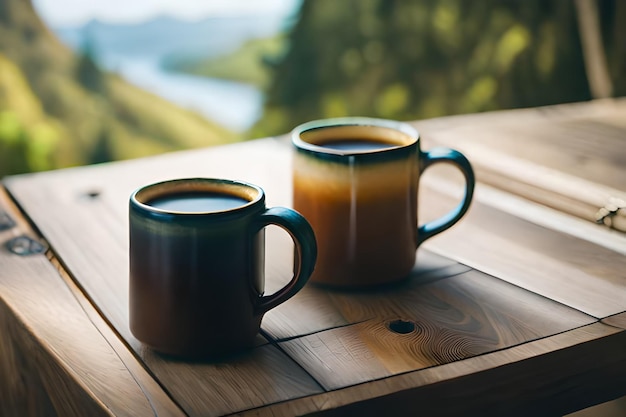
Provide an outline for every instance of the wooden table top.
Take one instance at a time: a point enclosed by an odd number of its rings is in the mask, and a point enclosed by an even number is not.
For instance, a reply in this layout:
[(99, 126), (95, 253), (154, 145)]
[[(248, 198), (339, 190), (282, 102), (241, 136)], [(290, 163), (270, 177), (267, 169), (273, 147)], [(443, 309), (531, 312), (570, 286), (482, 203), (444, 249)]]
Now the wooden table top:
[[(479, 182), (470, 212), (458, 225), (422, 245), (411, 278), (402, 285), (379, 291), (334, 291), (309, 285), (290, 300), (265, 315), (257, 346), (247, 353), (213, 364), (169, 360), (143, 347), (130, 333), (128, 325), (128, 197), (136, 187), (159, 180), (195, 176), (233, 178), (253, 183), (265, 188), (268, 206), (291, 206), (291, 149), (286, 137), (260, 139), (233, 145), (167, 154), (156, 157), (5, 178), (0, 193), (0, 209), (16, 223), (0, 231), (0, 415), (12, 415), (23, 409), (32, 414), (144, 416), (299, 415), (382, 415), (560, 415), (626, 394), (626, 234), (586, 220), (584, 215), (566, 214), (519, 194), (508, 193), (493, 179), (498, 169), (481, 153), (501, 132), (503, 140), (489, 149), (507, 155), (506, 140), (519, 145), (520, 131), (532, 122), (549, 126), (554, 134), (545, 136), (546, 151), (566, 147), (562, 138), (585, 124), (608, 123), (622, 133), (610, 132), (598, 138), (621, 143), (622, 157), (626, 148), (626, 116), (624, 100), (569, 106), (447, 118), (414, 123), (423, 134), (423, 149), (442, 143), (462, 149), (475, 164)], [(454, 173), (433, 169), (420, 184), (420, 222), (433, 218), (453, 206), (462, 192)], [(289, 238), (276, 227), (267, 232), (267, 292), (272, 292), (289, 278), (292, 258)], [(591, 161), (578, 179), (617, 193), (626, 192), (625, 161), (612, 153), (604, 165)], [(13, 238), (24, 235), (46, 245), (46, 252), (20, 256), (9, 250)], [(575, 178), (568, 157), (539, 161), (531, 151), (521, 164), (536, 164)], [(395, 321), (412, 321), (416, 329), (407, 333), (393, 331)], [(603, 158), (604, 147), (595, 146), (588, 158)], [(597, 166), (612, 176), (595, 178)]]

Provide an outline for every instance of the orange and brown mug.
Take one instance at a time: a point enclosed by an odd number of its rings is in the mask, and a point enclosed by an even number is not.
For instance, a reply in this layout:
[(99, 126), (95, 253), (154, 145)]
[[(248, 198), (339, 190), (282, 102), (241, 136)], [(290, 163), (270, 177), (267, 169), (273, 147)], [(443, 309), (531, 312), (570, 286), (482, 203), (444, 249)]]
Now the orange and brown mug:
[[(295, 148), (293, 164), (293, 208), (303, 215), (313, 227), (318, 245), (318, 258), (311, 282), (338, 287), (367, 287), (399, 281), (409, 276), (414, 265), (418, 246), (427, 239), (451, 227), (467, 212), (472, 199), (475, 180), (470, 163), (460, 152), (446, 148), (434, 148), (429, 151), (421, 151), (419, 133), (407, 123), (379, 119), (351, 117), (312, 121), (296, 127), (292, 133), (292, 142)], [(418, 188), (421, 174), (431, 165), (443, 162), (450, 163), (459, 168), (465, 178), (465, 195), (456, 208), (441, 218), (418, 226)]]

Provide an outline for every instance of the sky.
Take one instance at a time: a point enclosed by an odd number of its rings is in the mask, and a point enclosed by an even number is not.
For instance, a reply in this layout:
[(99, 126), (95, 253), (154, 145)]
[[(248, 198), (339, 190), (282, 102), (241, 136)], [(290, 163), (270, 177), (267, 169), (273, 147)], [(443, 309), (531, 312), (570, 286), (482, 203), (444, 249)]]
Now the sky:
[(288, 15), (300, 4), (302, 0), (33, 0), (34, 7), (44, 21), (49, 25), (55, 27), (79, 26), (93, 19), (114, 23), (134, 23), (144, 21), (157, 16), (166, 14), (187, 20), (196, 20), (212, 16), (232, 16), (269, 14), (276, 15)]

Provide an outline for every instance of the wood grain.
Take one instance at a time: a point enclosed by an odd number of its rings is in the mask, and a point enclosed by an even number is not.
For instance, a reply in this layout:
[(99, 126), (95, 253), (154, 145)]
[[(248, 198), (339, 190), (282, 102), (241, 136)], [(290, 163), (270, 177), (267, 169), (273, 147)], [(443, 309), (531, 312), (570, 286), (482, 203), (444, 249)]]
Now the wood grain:
[(11, 237), (24, 234), (36, 237), (8, 198), (4, 190), (0, 189), (0, 206), (19, 224), (14, 228), (0, 233), (0, 324), (3, 329), (0, 333), (0, 380), (13, 382), (0, 384), (0, 415), (45, 415), (75, 416), (94, 415), (182, 415), (180, 410), (161, 389), (88, 303), (78, 303), (83, 296), (70, 282), (66, 283), (44, 254), (21, 257), (9, 252), (4, 245)]
[(316, 383), (292, 360), (274, 346), (266, 345), (255, 348), (244, 354), (226, 359), (216, 363), (192, 363), (164, 358), (146, 349), (141, 352), (144, 362), (182, 405), (186, 413), (191, 416), (220, 416), (269, 404), (278, 403), (287, 399), (293, 399), (323, 392), (320, 386)]
[(626, 329), (626, 312), (624, 313), (616, 314), (616, 315), (608, 317), (602, 320), (603, 323), (613, 326), (618, 327), (622, 329)]
[(623, 353), (626, 342), (626, 332), (596, 322), (573, 330), (506, 349), (443, 365), (424, 369), (337, 390), (260, 409), (238, 414), (242, 416), (271, 415), (275, 417), (299, 415), (337, 416), (346, 415), (373, 416), (387, 415), (393, 411), (393, 415), (402, 416), (420, 415), (437, 416), (477, 415), (488, 416), (564, 415), (573, 411), (626, 395), (626, 364)]
[[(298, 307), (310, 312), (316, 304), (322, 311), (332, 309), (338, 311), (332, 316), (340, 316), (353, 325), (340, 327), (289, 340), (279, 344), (328, 390), (332, 390), (423, 368), (452, 362), (513, 346), (592, 323), (596, 319), (477, 271), (471, 271), (425, 284), (416, 279), (391, 289), (362, 293), (343, 293), (326, 291), (325, 297), (313, 297), (299, 302)], [(289, 328), (297, 327), (298, 323), (315, 317), (297, 315), (293, 312)], [(400, 329), (403, 333), (394, 332), (394, 322), (399, 321), (416, 328)], [(281, 328), (265, 329), (279, 340), (282, 335)], [(287, 313), (283, 321), (289, 321)], [(307, 301), (313, 301), (309, 307)]]
[[(509, 214), (494, 208), (482, 201), (475, 201), (466, 217), (451, 231), (440, 235), (426, 242), (424, 247), (435, 252), (449, 257), (469, 266), (490, 274), (596, 317), (600, 318), (626, 311), (626, 258), (623, 254), (594, 244), (588, 241), (565, 234)], [(454, 199), (441, 193), (432, 193), (424, 210), (440, 213), (453, 203)], [(439, 191), (446, 191), (440, 186)]]
[[(0, 293), (5, 306), (1, 321), (5, 327), (24, 322), (29, 326), (11, 327), (11, 353), (30, 339), (45, 352), (43, 363), (50, 359), (60, 367), (58, 385), (67, 380), (83, 390), (68, 389), (68, 404), (93, 402), (95, 409), (118, 414), (128, 413), (126, 397), (137, 398), (135, 415), (152, 412), (151, 400), (168, 412), (195, 415), (251, 414), (290, 415), (318, 412), (379, 414), (393, 410), (399, 413), (459, 414), (462, 408), (476, 413), (502, 411), (505, 405), (533, 414), (555, 397), (554, 413), (609, 397), (624, 387), (624, 339), (621, 321), (626, 308), (625, 257), (617, 237), (604, 246), (563, 229), (571, 223), (557, 213), (537, 223), (503, 206), (494, 192), (482, 192), (479, 184), (471, 211), (458, 225), (422, 246), (410, 281), (374, 292), (348, 293), (310, 286), (265, 316), (258, 345), (248, 353), (217, 363), (192, 363), (164, 358), (144, 348), (128, 330), (128, 196), (139, 186), (159, 180), (195, 176), (240, 179), (265, 188), (268, 206), (291, 206), (291, 149), (285, 138), (271, 138), (233, 145), (183, 152), (137, 160), (7, 178), (2, 181), (52, 249), (51, 263), (45, 256), (18, 259), (0, 251)], [(590, 106), (521, 111), (511, 114), (485, 114), (419, 123), (431, 137), (455, 140), (467, 126), (504, 132), (514, 138), (512, 123), (561, 123), (565, 132), (546, 131), (548, 136), (568, 133), (575, 118), (602, 119), (602, 127), (592, 131), (612, 138), (626, 125), (614, 115), (613, 104), (594, 103)], [(424, 177), (420, 192), (420, 220), (437, 217), (454, 205), (459, 197), (458, 184), (444, 176)], [(269, 293), (290, 278), (293, 247), (282, 231), (270, 227), (267, 248), (267, 287)], [(37, 398), (45, 409), (56, 409), (45, 401), (63, 394), (48, 395), (45, 387), (29, 393), (17, 390), (23, 398)], [(587, 145), (584, 135), (576, 139), (577, 155), (604, 151)], [(404, 334), (390, 331), (390, 324), (398, 320), (417, 326)], [(2, 361), (14, 364), (27, 357), (5, 352)], [(40, 303), (25, 295), (31, 287), (47, 301)], [(53, 377), (45, 376), (31, 386), (42, 387)], [(540, 206), (526, 199), (523, 210)], [(592, 237), (597, 241), (605, 235), (599, 231)], [(608, 173), (590, 163), (592, 171)], [(10, 277), (29, 277), (23, 283)]]
[[(590, 221), (595, 223), (597, 210), (606, 205), (611, 197), (626, 200), (626, 125), (626, 99), (598, 100), (588, 103), (560, 105), (534, 109), (503, 111), (471, 116), (455, 116), (414, 123), (429, 146), (441, 145), (454, 147), (465, 153), (472, 162), (479, 181)], [(612, 225), (626, 233), (626, 211), (615, 218)]]
[[(275, 340), (282, 340), (356, 323), (367, 320), (372, 317), (371, 313), (355, 317), (343, 308), (349, 300), (353, 297), (354, 293), (328, 290), (318, 286), (308, 285), (296, 295), (292, 303), (286, 303), (269, 312), (266, 316), (263, 324), (264, 334)], [(437, 255), (425, 250), (419, 252), (411, 277), (411, 285), (423, 284), (467, 272), (470, 268), (442, 256)], [(290, 273), (285, 264), (279, 274), (275, 274), (281, 277), (286, 276)], [(393, 287), (400, 292), (404, 291), (407, 285), (403, 285)], [(373, 294), (388, 294), (387, 290), (379, 292), (374, 290)]]
[(0, 387), (0, 413), (4, 416), (29, 416), (84, 415), (103, 416), (110, 415), (106, 410), (81, 384), (80, 380), (74, 377), (68, 369), (58, 364), (29, 331), (21, 326), (19, 320), (4, 302), (0, 299), (0, 333), (2, 337), (0, 345), (0, 379), (3, 383)]
[[(128, 199), (132, 191), (141, 185), (166, 178), (200, 176), (214, 176), (240, 179), (255, 183), (249, 178), (257, 173), (275, 175), (273, 166), (246, 163), (245, 159), (258, 160), (265, 154), (270, 163), (276, 141), (270, 139), (260, 144), (233, 145), (216, 151), (184, 152), (142, 160), (38, 174), (8, 180), (7, 184), (27, 210), (34, 212), (31, 217), (72, 276), (77, 278), (77, 283), (153, 374), (188, 415), (220, 415), (321, 392), (321, 387), (294, 362), (264, 339), (259, 337), (259, 345), (265, 345), (240, 358), (221, 363), (192, 364), (167, 360), (146, 349), (132, 335), (128, 327), (128, 262), (127, 209)], [(252, 172), (247, 175), (245, 169), (238, 174), (228, 169), (234, 164), (226, 164), (223, 153), (232, 155), (239, 149), (248, 149), (240, 167), (247, 167)], [(174, 156), (174, 162), (167, 162), (168, 170), (163, 169), (164, 161), (169, 161)], [(275, 252), (271, 256), (279, 258), (285, 253)], [(269, 205), (272, 201), (270, 191), (266, 190)], [(272, 157), (284, 158), (284, 147), (283, 153)], [(242, 390), (250, 395), (241, 395)], [(12, 187), (19, 182), (20, 187)]]

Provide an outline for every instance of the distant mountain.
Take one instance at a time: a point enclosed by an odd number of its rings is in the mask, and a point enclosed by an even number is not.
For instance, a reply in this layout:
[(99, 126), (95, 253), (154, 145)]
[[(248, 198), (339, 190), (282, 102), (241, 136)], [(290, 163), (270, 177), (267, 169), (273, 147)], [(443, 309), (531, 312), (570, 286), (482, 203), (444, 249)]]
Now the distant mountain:
[(284, 18), (275, 16), (237, 17), (229, 17), (209, 18), (194, 22), (186, 21), (167, 16), (162, 16), (139, 24), (112, 24), (94, 20), (80, 27), (68, 28), (61, 27), (53, 29), (64, 43), (77, 51), (87, 43), (93, 48), (96, 55), (116, 54), (121, 55), (130, 55), (160, 59), (172, 54), (193, 58), (205, 58), (226, 53), (234, 50), (250, 39), (272, 36), (281, 30), (285, 22)]
[[(61, 42), (41, 21), (34, 10), (30, 0), (0, 0), (0, 177), (9, 174), (136, 157), (168, 151), (230, 142), (238, 139), (234, 134), (194, 113), (183, 110), (166, 101), (126, 83), (117, 76), (100, 71), (89, 52), (85, 55), (77, 54)], [(109, 33), (106, 25), (95, 23), (90, 25), (96, 33)], [(156, 29), (149, 24), (155, 34), (167, 26), (167, 20), (161, 20)]]

